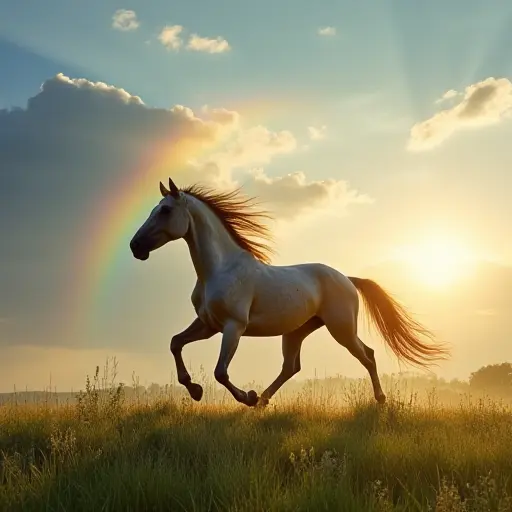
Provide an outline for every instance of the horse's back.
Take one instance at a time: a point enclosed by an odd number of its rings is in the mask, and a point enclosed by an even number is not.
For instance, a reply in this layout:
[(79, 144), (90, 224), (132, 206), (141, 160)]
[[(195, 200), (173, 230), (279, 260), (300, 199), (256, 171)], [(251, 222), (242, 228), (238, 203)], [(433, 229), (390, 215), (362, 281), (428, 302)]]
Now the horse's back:
[(357, 291), (350, 280), (346, 275), (334, 268), (322, 263), (303, 263), (299, 264), (286, 266), (268, 266), (275, 272), (276, 276), (281, 273), (289, 277), (296, 273), (302, 283), (314, 283), (315, 287), (320, 287), (323, 292), (328, 293), (330, 289), (335, 289), (337, 294), (342, 288), (347, 294), (352, 295)]

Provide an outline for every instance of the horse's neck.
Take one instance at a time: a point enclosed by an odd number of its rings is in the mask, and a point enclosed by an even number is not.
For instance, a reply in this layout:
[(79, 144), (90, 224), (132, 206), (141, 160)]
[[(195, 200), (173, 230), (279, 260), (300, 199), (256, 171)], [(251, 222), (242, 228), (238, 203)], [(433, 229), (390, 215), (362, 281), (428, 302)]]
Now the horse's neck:
[(205, 204), (198, 200), (189, 196), (189, 210), (191, 217), (190, 229), (185, 238), (189, 248), (193, 264), (199, 281), (204, 282), (208, 280), (222, 265), (226, 260), (241, 254), (242, 250), (234, 241), (222, 223), (212, 211)]

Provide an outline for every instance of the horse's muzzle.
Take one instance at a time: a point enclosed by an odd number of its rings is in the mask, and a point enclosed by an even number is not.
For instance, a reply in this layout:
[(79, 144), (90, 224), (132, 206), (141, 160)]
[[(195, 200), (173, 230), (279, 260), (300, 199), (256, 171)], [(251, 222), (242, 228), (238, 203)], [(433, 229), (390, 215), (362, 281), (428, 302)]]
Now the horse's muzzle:
[(130, 246), (133, 256), (137, 259), (144, 261), (148, 259), (149, 257), (149, 251), (145, 248), (143, 244), (136, 240), (132, 240), (130, 243)]

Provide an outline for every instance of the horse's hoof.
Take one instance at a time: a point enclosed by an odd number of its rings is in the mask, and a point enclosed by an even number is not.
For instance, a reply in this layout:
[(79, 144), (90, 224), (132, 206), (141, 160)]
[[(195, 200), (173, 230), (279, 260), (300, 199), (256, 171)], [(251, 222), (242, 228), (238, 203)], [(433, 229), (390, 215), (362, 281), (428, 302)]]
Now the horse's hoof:
[(247, 392), (247, 400), (246, 405), (251, 406), (251, 407), (257, 405), (258, 403), (258, 397), (257, 393), (253, 390), (251, 390)]
[(380, 404), (384, 404), (386, 401), (386, 395), (382, 393), (382, 394), (379, 395), (375, 397), (378, 403)]
[(188, 390), (190, 395), (195, 401), (199, 401), (202, 399), (203, 393), (203, 389), (201, 385), (194, 383), (190, 383), (187, 387)]
[(269, 399), (265, 398), (260, 396), (256, 405), (259, 408), (265, 408), (269, 403)]

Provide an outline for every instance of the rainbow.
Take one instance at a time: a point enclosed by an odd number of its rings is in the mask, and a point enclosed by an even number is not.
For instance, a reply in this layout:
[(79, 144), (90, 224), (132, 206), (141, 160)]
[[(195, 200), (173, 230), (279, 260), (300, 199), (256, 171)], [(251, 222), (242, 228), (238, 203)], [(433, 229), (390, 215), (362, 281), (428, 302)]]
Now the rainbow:
[[(165, 183), (170, 175), (179, 184), (186, 184), (186, 177), (180, 176), (188, 160), (201, 158), (218, 149), (219, 144), (225, 143), (226, 139), (221, 137), (216, 143), (207, 144), (204, 140), (197, 141), (178, 134), (164, 140), (158, 147), (151, 146), (147, 153), (121, 178), (117, 177), (104, 187), (104, 191), (90, 207), (92, 214), (87, 222), (74, 259), (74, 274), (79, 282), (73, 284), (73, 294), (70, 298), (73, 318), (69, 324), (70, 330), (68, 334), (73, 340), (77, 334), (89, 336), (94, 339), (93, 330), (105, 306), (105, 296), (114, 286), (113, 281), (124, 261), (130, 257), (129, 241), (137, 229), (147, 217), (151, 208), (160, 200), (158, 185), (159, 180)], [(255, 102), (233, 105), (229, 109), (242, 113), (244, 119), (257, 123), (262, 121), (262, 116), (266, 117), (268, 122), (269, 114), (277, 107), (276, 100)], [(281, 102), (280, 107), (289, 102), (285, 100)]]
[(67, 335), (75, 336), (77, 331), (90, 336), (105, 302), (103, 297), (111, 286), (121, 262), (130, 256), (129, 242), (136, 230), (147, 217), (151, 208), (160, 200), (158, 181), (166, 183), (170, 174), (179, 184), (180, 176), (187, 161), (191, 158), (198, 158), (210, 149), (203, 141), (183, 140), (185, 141), (168, 141), (159, 148), (151, 147), (151, 155), (144, 155), (141, 159), (125, 177), (116, 179), (105, 187), (105, 191), (91, 206), (91, 215), (83, 232), (84, 243), (80, 243), (75, 260), (75, 273), (79, 282), (74, 284), (74, 289), (77, 293), (73, 296), (73, 314), (76, 318), (70, 324), (70, 329), (78, 329)]

